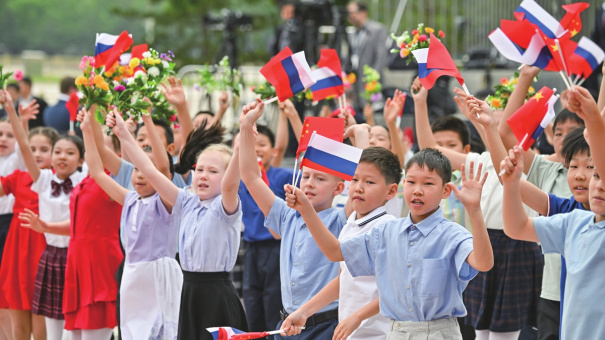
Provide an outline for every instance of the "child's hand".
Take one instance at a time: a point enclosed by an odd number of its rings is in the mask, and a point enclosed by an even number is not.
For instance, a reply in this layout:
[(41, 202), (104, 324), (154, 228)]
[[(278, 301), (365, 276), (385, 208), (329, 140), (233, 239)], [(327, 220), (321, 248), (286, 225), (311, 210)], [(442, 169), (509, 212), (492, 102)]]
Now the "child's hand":
[(483, 186), (487, 178), (488, 174), (486, 171), (481, 177), (483, 164), (479, 164), (476, 175), (474, 169), (474, 162), (470, 162), (470, 166), (469, 177), (467, 178), (464, 164), (461, 165), (462, 181), (462, 189), (459, 190), (456, 186), (451, 183), (448, 183), (458, 199), (464, 206), (467, 210), (480, 208), (481, 196)]
[(588, 90), (582, 87), (574, 86), (570, 92), (569, 96), (568, 107), (570, 111), (575, 113), (588, 124), (591, 119), (602, 119), (599, 113), (598, 107), (596, 102)]
[(411, 93), (414, 100), (415, 101), (422, 101), (426, 102), (427, 96), (428, 96), (428, 92), (423, 86), (420, 81), (418, 77), (416, 77), (411, 87)]
[(352, 115), (347, 106), (346, 105), (343, 111), (342, 109), (338, 116), (339, 118), (343, 118), (345, 122), (344, 130), (345, 129), (346, 130), (351, 126), (356, 124), (355, 117), (354, 119), (353, 113)]
[(20, 104), (19, 105), (19, 115), (22, 121), (28, 121), (36, 118), (36, 117), (39, 112), (39, 105), (35, 99), (33, 101), (24, 107)]
[(0, 89), (0, 104), (2, 104), (6, 107), (13, 107), (14, 109), (14, 105), (13, 100), (9, 93), (5, 90)]
[(391, 124), (395, 123), (398, 115), (403, 108), (404, 102), (404, 95), (400, 90), (396, 89), (392, 99), (390, 98), (386, 101), (384, 109), (384, 117), (387, 123), (387, 124)]
[(339, 323), (334, 332), (332, 340), (336, 340), (347, 339), (355, 330), (359, 328), (361, 321), (354, 313), (340, 322)]
[(372, 125), (374, 124), (374, 111), (370, 103), (368, 102), (367, 102), (364, 107), (363, 110), (363, 114), (366, 120), (366, 121)]
[(291, 100), (288, 99), (283, 102), (279, 103), (279, 108), (282, 113), (286, 115), (287, 118), (292, 118), (297, 117), (298, 113)]
[(352, 140), (353, 144), (355, 144), (355, 140), (359, 138), (365, 138), (369, 140), (370, 130), (371, 132), (371, 126), (368, 124), (364, 123), (362, 124), (355, 124), (351, 126), (348, 127), (345, 131), (343, 137), (343, 139), (349, 138)]
[(289, 336), (296, 335), (301, 333), (302, 329), (305, 325), (308, 317), (304, 315), (302, 311), (299, 309), (288, 316), (281, 326), (281, 330)]
[(468, 109), (468, 118), (480, 124), (485, 127), (487, 127), (492, 124), (496, 122), (493, 115), (493, 112), (490, 107), (485, 101), (479, 100), (472, 96), (466, 96), (466, 105)]
[(453, 91), (455, 94), (454, 99), (460, 111), (467, 119), (471, 120), (469, 110), (466, 104), (467, 95), (464, 91), (464, 90), (458, 87), (455, 87)]
[(168, 84), (162, 83), (163, 88), (161, 91), (165, 98), (170, 103), (175, 107), (180, 107), (186, 105), (186, 99), (181, 80), (179, 78), (178, 80), (173, 77), (169, 77), (167, 80)]
[(252, 102), (247, 104), (243, 107), (242, 112), (239, 119), (240, 126), (253, 126), (257, 120), (261, 117), (264, 107), (264, 103), (261, 101), (257, 102)]
[(499, 175), (503, 183), (506, 182), (515, 182), (520, 180), (523, 172), (524, 167), (523, 158), (521, 154), (521, 150), (517, 145), (513, 149), (509, 150), (509, 156), (505, 157), (502, 161), (500, 167), (501, 170)]
[(83, 132), (89, 132), (92, 130), (91, 127), (91, 120), (90, 116), (91, 116), (90, 112), (84, 108), (82, 108), (78, 114), (77, 119), (77, 121), (81, 123), (80, 127)]
[(227, 91), (222, 91), (220, 96), (219, 97), (219, 109), (223, 111), (223, 112), (227, 110), (228, 109), (230, 104), (229, 101), (229, 96)]
[(106, 121), (106, 125), (113, 130), (112, 131), (117, 137), (121, 139), (125, 137), (130, 133), (121, 115), (118, 111), (114, 109), (107, 114)]
[(535, 78), (539, 73), (541, 70), (539, 67), (527, 65), (524, 65), (521, 69), (519, 78), (524, 77), (528, 77), (531, 79)]
[(288, 206), (289, 207), (294, 209), (301, 213), (306, 209), (312, 206), (309, 200), (302, 190), (289, 184), (284, 185), (285, 193), (285, 200)]
[(21, 212), (18, 217), (21, 222), (21, 227), (29, 228), (39, 233), (43, 233), (47, 231), (46, 225), (43, 221), (39, 219), (38, 215), (28, 209), (25, 209), (24, 212)]

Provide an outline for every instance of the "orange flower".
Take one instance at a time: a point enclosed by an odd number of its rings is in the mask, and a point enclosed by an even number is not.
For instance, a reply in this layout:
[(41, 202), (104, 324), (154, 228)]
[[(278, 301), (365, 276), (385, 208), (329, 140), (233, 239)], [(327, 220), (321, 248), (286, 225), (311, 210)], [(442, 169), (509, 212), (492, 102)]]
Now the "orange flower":
[(99, 86), (100, 84), (105, 82), (102, 76), (100, 75), (95, 75), (93, 79), (93, 84)]
[(87, 82), (87, 78), (83, 76), (80, 76), (76, 78), (75, 83), (76, 86), (86, 86)]
[(491, 102), (491, 105), (496, 108), (498, 108), (502, 107), (502, 103), (500, 99), (496, 98), (493, 98)]
[(353, 73), (349, 73), (346, 77), (348, 82), (351, 84), (355, 83), (356, 81), (356, 75)]
[(425, 29), (424, 29), (427, 34), (429, 34), (434, 33), (434, 29), (430, 27), (425, 27)]
[(445, 37), (445, 33), (441, 30), (440, 29), (438, 33), (439, 37), (443, 38)]
[(103, 82), (97, 85), (97, 87), (105, 91), (108, 91), (109, 89), (109, 84), (107, 82), (103, 81)]
[(366, 84), (365, 87), (368, 92), (372, 92), (376, 89), (377, 83), (378, 82), (374, 81), (373, 82)]
[(409, 49), (402, 49), (400, 52), (400, 54), (401, 58), (405, 58), (409, 55), (410, 51)]

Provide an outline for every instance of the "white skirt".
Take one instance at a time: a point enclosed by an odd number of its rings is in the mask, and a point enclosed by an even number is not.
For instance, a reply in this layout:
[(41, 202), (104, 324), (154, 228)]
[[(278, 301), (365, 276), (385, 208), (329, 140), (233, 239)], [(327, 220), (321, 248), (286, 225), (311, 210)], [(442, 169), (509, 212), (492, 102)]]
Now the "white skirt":
[(123, 340), (145, 339), (172, 340), (177, 338), (180, 302), (183, 282), (183, 275), (180, 267), (174, 258), (165, 257), (151, 262), (131, 263), (125, 263), (120, 292), (120, 324)]

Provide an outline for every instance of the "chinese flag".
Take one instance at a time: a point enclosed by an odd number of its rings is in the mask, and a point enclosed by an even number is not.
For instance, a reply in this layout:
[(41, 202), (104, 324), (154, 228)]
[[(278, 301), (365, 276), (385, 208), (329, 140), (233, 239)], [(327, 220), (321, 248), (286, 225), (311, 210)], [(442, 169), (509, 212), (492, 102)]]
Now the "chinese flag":
[(311, 136), (314, 131), (318, 134), (331, 139), (341, 142), (343, 142), (344, 126), (344, 118), (315, 117), (306, 117), (304, 122), (299, 145), (297, 152), (297, 159), (300, 152), (301, 152), (306, 150)]

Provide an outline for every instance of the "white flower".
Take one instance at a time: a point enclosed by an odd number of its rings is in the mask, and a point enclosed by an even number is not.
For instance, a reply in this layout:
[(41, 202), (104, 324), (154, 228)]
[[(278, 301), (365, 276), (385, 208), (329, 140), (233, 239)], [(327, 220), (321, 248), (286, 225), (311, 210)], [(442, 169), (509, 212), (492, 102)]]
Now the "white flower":
[[(132, 84), (134, 80), (134, 78), (126, 78), (125, 80), (124, 78), (124, 83), (128, 85)], [(142, 71), (138, 71), (141, 72), (142, 74)]]
[(135, 78), (140, 78), (144, 81), (148, 80), (147, 79), (147, 75), (143, 71), (139, 70), (135, 72), (134, 77)]
[(120, 82), (119, 82), (115, 80), (113, 82), (114, 87), (120, 85)]
[(160, 70), (156, 67), (155, 66), (150, 68), (147, 71), (148, 75), (151, 76), (155, 77), (159, 76), (160, 72)]
[(162, 63), (162, 65), (164, 69), (168, 69), (169, 67), (169, 63), (167, 61), (163, 60)]
[(149, 58), (153, 55), (148, 51), (147, 51), (143, 53), (142, 56), (144, 58)]

